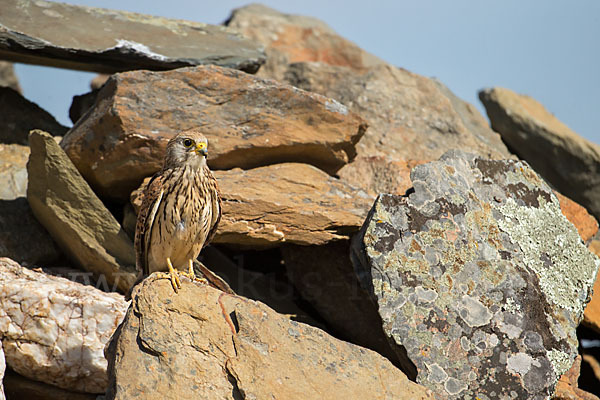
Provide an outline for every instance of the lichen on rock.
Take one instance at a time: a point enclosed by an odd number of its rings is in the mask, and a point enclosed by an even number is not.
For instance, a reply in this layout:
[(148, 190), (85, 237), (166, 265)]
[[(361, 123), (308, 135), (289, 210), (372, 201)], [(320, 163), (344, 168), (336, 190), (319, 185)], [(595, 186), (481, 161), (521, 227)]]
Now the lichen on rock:
[(409, 196), (380, 195), (353, 244), (353, 262), (361, 283), (378, 304), (384, 328), (390, 339), (403, 346), (418, 371), (417, 381), (449, 399), (468, 398), (548, 398), (553, 392), (559, 376), (569, 368), (577, 354), (577, 340), (575, 331), (591, 292), (600, 261), (587, 250), (574, 227), (562, 216), (558, 200), (546, 183), (533, 172), (526, 163), (514, 160), (489, 160), (458, 151), (450, 151), (435, 162), (418, 166), (411, 173), (414, 189)]

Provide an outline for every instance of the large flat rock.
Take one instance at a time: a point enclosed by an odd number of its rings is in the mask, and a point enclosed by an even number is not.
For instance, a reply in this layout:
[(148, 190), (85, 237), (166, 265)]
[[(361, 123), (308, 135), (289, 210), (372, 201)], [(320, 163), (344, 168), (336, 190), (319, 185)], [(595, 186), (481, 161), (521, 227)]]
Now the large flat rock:
[(225, 27), (181, 20), (177, 20), (121, 11), (71, 5), (48, 1), (0, 0), (0, 58), (12, 61), (66, 68), (110, 73), (138, 69), (163, 70), (202, 64), (212, 64), (254, 72), (264, 63), (264, 52), (258, 44)]
[(596, 218), (600, 218), (600, 146), (583, 138), (569, 128), (534, 99), (503, 88), (494, 88), (481, 91), (479, 97), (485, 107), (493, 129), (501, 134), (504, 141), (519, 157), (525, 160), (541, 175), (559, 191), (588, 209)]
[(305, 16), (282, 13), (271, 8), (260, 4), (251, 4), (234, 10), (226, 23), (227, 26), (264, 45), (267, 58), (265, 63), (258, 72), (259, 76), (282, 80), (289, 63), (305, 61), (314, 61), (332, 65), (339, 65), (359, 69), (371, 66), (384, 64), (384, 61), (360, 48), (360, 47), (339, 35), (325, 23), (315, 18)]
[(115, 293), (106, 293), (92, 287), (30, 270), (7, 258), (0, 258), (0, 334), (8, 366), (23, 376), (69, 390), (91, 393), (103, 393), (107, 387), (107, 361), (104, 356), (104, 347), (124, 316), (127, 306), (123, 296)]
[(116, 220), (80, 175), (65, 153), (49, 134), (35, 130), (30, 135), (31, 154), (27, 165), (28, 177), (27, 199), (35, 216), (65, 253), (81, 268), (101, 276), (115, 290), (127, 291), (135, 279), (135, 256), (132, 242)]
[(82, 118), (65, 136), (61, 145), (81, 173), (95, 190), (103, 196), (124, 199), (147, 177), (161, 168), (167, 141), (177, 133), (188, 128), (201, 127), (209, 142), (209, 165), (211, 169), (250, 168), (282, 162), (301, 162), (314, 165), (332, 175), (356, 155), (355, 145), (364, 133), (366, 126), (362, 119), (334, 100), (235, 70), (211, 66), (202, 66), (162, 72), (136, 71), (113, 75), (100, 91), (95, 107)]
[(106, 351), (109, 362), (110, 385), (106, 399), (199, 399), (348, 399), (353, 398), (424, 399), (433, 398), (424, 388), (412, 382), (399, 370), (379, 354), (334, 338), (319, 329), (292, 321), (261, 303), (221, 292), (206, 285), (194, 284), (184, 279), (178, 294), (174, 294), (170, 282), (151, 276), (134, 289), (132, 304), (121, 326), (114, 335)]
[(418, 370), (417, 381), (446, 399), (481, 398), (549, 398), (560, 376), (569, 369), (577, 353), (578, 343), (575, 330), (583, 316), (583, 310), (589, 298), (600, 260), (588, 251), (575, 228), (561, 213), (559, 202), (545, 182), (525, 163), (513, 160), (495, 161), (453, 150), (438, 161), (418, 166), (410, 173), (415, 191), (408, 196), (380, 195), (353, 245), (353, 262), (362, 285), (367, 288), (378, 305), (384, 328), (390, 338), (405, 348)]

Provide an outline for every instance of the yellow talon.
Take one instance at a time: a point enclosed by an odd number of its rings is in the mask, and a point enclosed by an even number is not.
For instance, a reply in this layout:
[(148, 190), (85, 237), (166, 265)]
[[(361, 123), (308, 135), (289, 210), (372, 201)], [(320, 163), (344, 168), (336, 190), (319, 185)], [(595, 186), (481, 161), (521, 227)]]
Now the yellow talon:
[(162, 272), (158, 274), (158, 278), (161, 279), (169, 279), (176, 294), (177, 292), (178, 294), (178, 289), (181, 288), (181, 283), (177, 272), (174, 268), (170, 259), (170, 258), (167, 257), (167, 263), (169, 271), (170, 272), (166, 273)]

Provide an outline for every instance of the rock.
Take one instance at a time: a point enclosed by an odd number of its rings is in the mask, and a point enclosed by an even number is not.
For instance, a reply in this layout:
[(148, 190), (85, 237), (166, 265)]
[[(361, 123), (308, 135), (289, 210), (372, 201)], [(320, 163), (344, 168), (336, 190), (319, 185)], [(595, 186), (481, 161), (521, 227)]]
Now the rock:
[(355, 145), (367, 127), (360, 118), (333, 100), (269, 80), (265, 80), (238, 71), (211, 66), (161, 72), (137, 71), (113, 75), (101, 90), (95, 108), (76, 124), (63, 139), (61, 145), (85, 178), (99, 194), (112, 198), (126, 199), (145, 177), (157, 171), (162, 165), (167, 141), (178, 132), (196, 126), (201, 126), (209, 141), (209, 164), (212, 169), (251, 168), (281, 162), (302, 162), (315, 165), (332, 175), (355, 156)]
[(83, 393), (64, 390), (57, 387), (40, 382), (28, 379), (12, 371), (8, 370), (5, 376), (4, 381), (6, 395), (10, 399), (45, 400), (99, 400), (101, 397), (96, 394)]
[(600, 363), (595, 355), (591, 354), (584, 353), (582, 356), (582, 362), (581, 375), (579, 381), (579, 385), (587, 387), (591, 391), (597, 392), (599, 386), (598, 384), (600, 381)]
[(69, 117), (71, 121), (75, 124), (87, 111), (93, 107), (97, 98), (100, 89), (95, 89), (90, 92), (80, 95), (75, 95), (73, 98), (72, 103), (69, 109)]
[(509, 153), (497, 134), (488, 129), (485, 133), (485, 142), (480, 139), (484, 134), (484, 130), (480, 127), (476, 134), (469, 130), (469, 125), (464, 123), (464, 115), (458, 113), (444, 91), (432, 80), (399, 68), (388, 65), (379, 65), (360, 72), (347, 67), (331, 66), (320, 63), (296, 63), (289, 66), (285, 76), (287, 82), (302, 89), (318, 93), (339, 101), (368, 121), (369, 128), (357, 146), (358, 154), (362, 156), (387, 156), (394, 160), (429, 160), (436, 159), (449, 149), (463, 149), (488, 157), (510, 157)]
[[(598, 333), (600, 333), (600, 274), (597, 275), (593, 288), (593, 295), (590, 301), (587, 305), (584, 312), (584, 319), (582, 324), (594, 330)], [(600, 240), (592, 240), (587, 248), (597, 256), (600, 257)]]
[(5, 394), (3, 384), (4, 379), (6, 370), (6, 366), (4, 354), (3, 349), (2, 342), (0, 339), (0, 400), (5, 400)]
[(27, 181), (27, 177), (26, 164), (29, 157), (29, 147), (17, 144), (0, 144), (0, 200), (13, 200), (26, 195)]
[(74, 283), (65, 279), (50, 276), (23, 268), (10, 259), (2, 258), (0, 262), (0, 333), (8, 366), (16, 372), (26, 377), (70, 390), (91, 393), (101, 393), (106, 390), (107, 380), (106, 368), (107, 364), (103, 351), (105, 345), (125, 314), (127, 305), (122, 296), (115, 293), (105, 293), (90, 287)]
[(0, 257), (8, 257), (16, 261), (21, 264), (30, 265), (43, 265), (51, 263), (57, 260), (61, 254), (58, 248), (46, 230), (37, 220), (33, 214), (26, 198), (22, 197), (14, 200), (0, 200)]
[(598, 400), (598, 397), (590, 393), (584, 391), (578, 388), (578, 379), (580, 374), (581, 358), (579, 354), (575, 359), (575, 360), (571, 368), (564, 374), (560, 378), (556, 387), (556, 390), (552, 398), (554, 400)]
[(341, 180), (364, 190), (374, 198), (380, 193), (386, 193), (402, 195), (413, 186), (410, 180), (410, 172), (413, 167), (426, 161), (404, 160), (395, 161), (383, 156), (358, 156), (355, 160), (338, 171), (338, 175)]
[(115, 333), (106, 351), (109, 362), (110, 384), (106, 399), (152, 398), (175, 399), (219, 398), (236, 399), (246, 398), (317, 399), (379, 398), (418, 399), (433, 398), (425, 389), (410, 381), (388, 361), (376, 353), (333, 338), (319, 329), (290, 320), (258, 302), (223, 293), (207, 286), (183, 280), (179, 295), (174, 295), (170, 282), (164, 279), (156, 280), (151, 276), (134, 289), (132, 305), (128, 311), (123, 323)]
[(288, 163), (246, 170), (215, 171), (223, 202), (223, 213), (214, 242), (259, 247), (271, 247), (284, 242), (303, 245), (322, 244), (335, 240), (346, 239), (360, 228), (371, 201), (365, 194), (316, 168), (306, 164)]
[[(316, 327), (316, 322), (312, 319), (295, 303), (293, 289), (290, 285), (283, 282), (274, 274), (257, 272), (251, 269), (254, 265), (247, 265), (246, 261), (240, 258), (232, 259), (214, 246), (209, 246), (202, 250), (200, 258), (203, 264), (226, 282), (235, 294), (264, 303), (278, 313), (293, 316), (293, 320), (309, 323)], [(264, 265), (266, 257), (261, 257)]]
[(22, 90), (19, 84), (18, 79), (15, 74), (13, 64), (9, 62), (4, 61), (0, 61), (0, 86), (5, 87), (9, 87), (18, 92), (22, 94)]
[(294, 285), (304, 300), (311, 304), (339, 338), (375, 351), (388, 359), (395, 365), (403, 368), (410, 378), (414, 379), (416, 372), (411, 362), (406, 359), (406, 355), (399, 346), (391, 346), (382, 327), (382, 322), (377, 310), (377, 306), (358, 282), (349, 258), (350, 248), (349, 239), (320, 246), (308, 246), (288, 245), (281, 247), (288, 278)]
[(600, 218), (600, 146), (581, 137), (571, 130), (543, 107), (540, 103), (528, 96), (517, 94), (507, 89), (494, 88), (481, 91), (479, 97), (485, 107), (493, 129), (501, 134), (504, 141), (519, 157), (525, 160), (541, 175), (560, 192), (567, 193), (569, 197), (589, 210), (596, 218)]
[(583, 241), (587, 243), (598, 231), (598, 223), (594, 217), (589, 214), (585, 208), (563, 195), (556, 191), (554, 193), (558, 199), (563, 215), (575, 226)]
[(376, 65), (384, 64), (384, 61), (363, 50), (355, 44), (338, 35), (325, 23), (315, 18), (285, 14), (260, 4), (251, 4), (234, 10), (226, 23), (227, 26), (264, 45), (267, 58), (266, 62), (258, 72), (258, 75), (275, 79), (281, 81), (289, 63), (305, 61), (317, 61), (327, 64), (345, 66), (357, 69), (361, 69)]
[(576, 230), (561, 213), (558, 201), (547, 184), (523, 162), (513, 160), (495, 161), (451, 150), (438, 161), (416, 167), (410, 175), (415, 191), (407, 197), (380, 195), (353, 244), (353, 262), (361, 283), (377, 302), (385, 331), (392, 340), (405, 347), (408, 356), (418, 368), (417, 382), (435, 391), (441, 398), (454, 399), (478, 396), (492, 398), (547, 398), (552, 394), (559, 376), (569, 369), (577, 353), (578, 343), (575, 330), (583, 316), (583, 309), (589, 298), (600, 260), (586, 249)]
[(105, 74), (98, 74), (98, 75), (94, 77), (90, 83), (90, 87), (93, 91), (97, 89), (100, 89), (106, 82), (110, 76), (111, 75)]
[[(332, 241), (346, 239), (359, 229), (372, 201), (366, 194), (310, 165), (295, 163), (284, 163), (246, 170), (236, 169), (224, 171), (213, 171), (218, 183), (222, 200), (222, 216), (213, 243), (251, 247), (255, 249), (272, 247), (287, 243), (304, 245), (323, 244)], [(131, 202), (137, 212), (141, 204), (143, 191), (150, 178), (146, 178), (143, 183), (131, 196)]]
[(202, 64), (213, 64), (255, 72), (264, 61), (264, 53), (260, 46), (227, 28), (189, 21), (169, 19), (141, 14), (43, 1), (11, 0), (0, 17), (0, 50), (4, 58), (12, 61), (74, 69), (109, 73), (137, 69), (163, 70)]
[[(40, 129), (49, 132), (53, 135), (63, 136), (67, 131), (67, 128), (58, 123), (53, 116), (33, 103), (24, 98), (19, 92), (7, 87), (0, 87), (0, 143), (9, 144), (16, 144), (27, 145), (29, 132), (33, 129)], [(0, 47), (1, 47), (2, 40), (0, 38)], [(0, 29), (0, 36), (1, 38), (1, 28)]]
[(31, 133), (30, 138), (31, 155), (27, 166), (29, 179), (27, 193), (27, 199), (36, 218), (50, 233), (52, 237), (64, 252), (68, 256), (82, 268), (104, 277), (113, 288), (126, 292), (136, 279), (134, 246), (119, 224), (86, 183), (67, 156), (49, 134), (36, 130)]

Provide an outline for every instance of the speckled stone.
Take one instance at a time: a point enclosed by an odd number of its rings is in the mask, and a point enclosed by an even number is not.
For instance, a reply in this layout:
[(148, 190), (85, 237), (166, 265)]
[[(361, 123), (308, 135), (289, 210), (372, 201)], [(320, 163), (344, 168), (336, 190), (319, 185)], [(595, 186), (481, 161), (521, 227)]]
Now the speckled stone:
[(442, 399), (549, 399), (560, 375), (569, 369), (577, 353), (575, 329), (582, 317), (598, 268), (600, 260), (587, 250), (576, 230), (561, 213), (558, 201), (550, 189), (525, 163), (512, 160), (494, 161), (451, 150), (438, 161), (418, 166), (410, 173), (415, 190), (408, 196), (380, 195), (353, 244), (353, 262), (360, 280), (378, 303), (385, 331), (397, 343), (403, 345), (418, 371), (417, 381), (435, 391)]
[(104, 348), (110, 337), (123, 318), (128, 304), (120, 294), (106, 293), (92, 287), (72, 282), (66, 279), (47, 275), (24, 268), (8, 258), (0, 258), (0, 334), (8, 367), (26, 377), (65, 389), (91, 393), (103, 393), (107, 386), (107, 362), (104, 356)]

